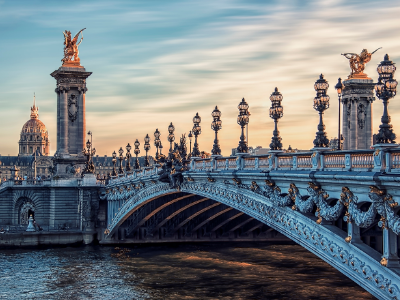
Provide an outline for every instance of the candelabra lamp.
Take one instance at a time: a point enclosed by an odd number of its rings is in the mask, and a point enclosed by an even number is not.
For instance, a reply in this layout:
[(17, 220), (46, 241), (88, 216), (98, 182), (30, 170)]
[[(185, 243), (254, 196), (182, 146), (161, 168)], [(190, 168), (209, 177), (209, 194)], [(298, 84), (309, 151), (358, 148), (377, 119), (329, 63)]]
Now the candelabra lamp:
[(244, 132), (244, 128), (249, 122), (249, 118), (250, 114), (248, 110), (249, 106), (247, 103), (244, 98), (243, 97), (242, 101), (238, 104), (239, 114), (237, 118), (237, 122), (241, 127), (241, 134), (239, 144), (237, 148), (237, 152), (240, 153), (248, 153), (248, 147), (247, 143), (245, 139), (246, 139)]
[(394, 63), (390, 60), (388, 54), (386, 54), (383, 61), (378, 65), (377, 70), (379, 75), (378, 82), (375, 86), (375, 91), (378, 98), (382, 100), (384, 108), (379, 131), (376, 137), (376, 142), (379, 144), (384, 144), (395, 143), (396, 136), (390, 123), (391, 119), (388, 110), (388, 106), (389, 100), (395, 96), (397, 91), (397, 82), (394, 78), (394, 74), (396, 70)]
[(85, 157), (86, 155), (87, 159), (87, 160), (85, 168), (83, 173), (94, 173), (95, 171), (95, 167), (93, 163), (93, 159), (92, 159), (96, 152), (96, 148), (92, 148), (92, 142), (88, 139), (87, 143), (86, 144), (86, 148), (84, 148), (82, 152)]
[(274, 120), (275, 126), (273, 133), (273, 136), (271, 140), (270, 147), (271, 150), (282, 150), (282, 142), (281, 144), (282, 139), (279, 134), (278, 127), (278, 121), (283, 115), (283, 107), (281, 106), (281, 102), (283, 98), (282, 94), (279, 92), (277, 87), (276, 87), (274, 92), (271, 94), (270, 99), (272, 104), (270, 108), (269, 113), (270, 117)]
[(115, 150), (112, 154), (113, 172), (112, 170), (111, 176), (117, 176), (116, 167), (116, 161), (117, 161), (116, 157), (116, 153)]
[(192, 132), (195, 137), (195, 140), (193, 148), (192, 157), (200, 157), (201, 154), (200, 153), (198, 141), (198, 137), (201, 133), (201, 127), (200, 125), (201, 121), (201, 117), (200, 117), (197, 112), (193, 119), (193, 124)]
[(341, 120), (341, 102), (342, 92), (344, 88), (344, 86), (341, 80), (341, 78), (338, 78), (338, 82), (335, 86), (336, 91), (337, 89), (338, 97), (338, 135), (337, 150), (341, 150), (342, 149), (341, 130), (340, 126)]
[(122, 174), (124, 173), (123, 164), (124, 157), (123, 154), (124, 152), (121, 146), (118, 152), (119, 154), (119, 165), (118, 174)]
[(174, 132), (175, 128), (172, 123), (172, 121), (168, 127), (169, 136), (168, 134), (168, 140), (170, 143), (169, 156), (171, 156), (173, 151), (172, 144), (173, 143), (175, 139)]
[(145, 167), (149, 167), (150, 165), (148, 156), (148, 152), (150, 149), (150, 138), (148, 134), (146, 134), (146, 137), (144, 139), (145, 143), (144, 145), (144, 149), (146, 152), (145, 160), (144, 165)]
[(192, 131), (189, 131), (188, 137), (190, 142), (190, 148), (188, 157), (191, 156), (192, 150), (192, 146), (191, 148), (192, 142), (192, 138), (193, 136)]
[(139, 158), (138, 160), (138, 155), (140, 152), (139, 145), (140, 147), (140, 143), (137, 138), (134, 144), (135, 147), (134, 152), (136, 156), (135, 162), (135, 166), (134, 169), (138, 170), (140, 169)]
[(130, 152), (132, 147), (131, 147), (129, 143), (128, 143), (126, 147), (127, 152), (126, 155), (126, 161), (127, 159), (126, 168), (126, 172), (130, 172), (132, 169), (130, 163), (131, 154)]
[(328, 82), (324, 78), (322, 73), (319, 79), (315, 83), (314, 87), (316, 92), (316, 97), (314, 98), (314, 102), (313, 106), (315, 110), (319, 112), (319, 117), (318, 132), (316, 133), (316, 137), (314, 141), (314, 147), (328, 147), (329, 141), (326, 134), (325, 130), (325, 126), (323, 123), (323, 115), (325, 110), (329, 108), (329, 97), (326, 93), (329, 86)]
[(156, 155), (155, 157), (157, 161), (159, 158), (159, 147), (161, 142), (160, 137), (161, 133), (158, 131), (158, 127), (154, 133), (155, 140), (154, 141), (154, 147), (155, 145), (157, 152), (156, 150)]
[(221, 155), (221, 151), (218, 138), (218, 132), (222, 127), (222, 122), (220, 118), (221, 116), (221, 112), (219, 111), (217, 106), (216, 106), (212, 113), (213, 120), (211, 124), (211, 129), (215, 131), (215, 137), (212, 152), (213, 155)]

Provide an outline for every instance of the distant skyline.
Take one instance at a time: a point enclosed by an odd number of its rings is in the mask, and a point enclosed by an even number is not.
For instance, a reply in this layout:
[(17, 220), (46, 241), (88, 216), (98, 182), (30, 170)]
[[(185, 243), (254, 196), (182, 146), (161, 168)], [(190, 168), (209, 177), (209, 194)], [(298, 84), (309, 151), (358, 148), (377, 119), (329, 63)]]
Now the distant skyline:
[[(86, 110), (87, 131), (92, 130), (94, 146), (99, 155), (109, 155), (139, 138), (143, 155), (144, 138), (147, 133), (152, 137), (150, 155), (155, 153), (153, 132), (158, 127), (165, 152), (169, 147), (167, 140), (167, 128), (170, 122), (174, 123), (176, 139), (191, 130), (193, 118), (197, 111), (202, 119), (202, 133), (199, 137), (200, 149), (211, 153), (214, 136), (211, 126), (211, 113), (217, 104), (222, 113), (222, 127), (219, 137), (223, 155), (229, 155), (232, 148), (237, 147), (240, 135), (240, 126), (236, 123), (237, 107), (243, 96), (250, 107), (249, 146), (270, 146), (274, 121), (267, 115), (270, 104), (269, 96), (277, 86), (283, 97), (284, 116), (278, 124), (284, 148), (312, 149), (319, 116), (312, 106), (315, 95), (314, 83), (322, 72), (329, 83), (330, 106), (324, 117), (328, 138), (337, 137), (338, 98), (334, 87), (339, 76), (345, 80), (350, 73), (348, 60), (340, 53), (351, 52), (360, 53), (364, 47), (371, 52), (380, 47), (364, 70), (376, 83), (377, 77), (376, 67), (387, 52), (395, 63), (400, 64), (400, 21), (400, 4), (393, 1), (227, 1), (69, 1), (67, 5), (63, 2), (47, 1), (0, 1), (0, 101), (1, 155), (17, 155), (21, 128), (29, 118), (35, 92), (39, 116), (49, 131), (52, 156), (56, 150), (56, 82), (49, 74), (60, 67), (63, 54), (63, 30), (69, 30), (74, 34), (84, 27), (84, 39), (79, 48), (81, 63), (92, 75), (87, 79)], [(400, 110), (399, 95), (388, 103), (394, 129), (400, 143)], [(382, 102), (377, 98), (373, 105), (373, 132), (377, 134), (383, 109)], [(400, 70), (394, 76), (400, 82)]]

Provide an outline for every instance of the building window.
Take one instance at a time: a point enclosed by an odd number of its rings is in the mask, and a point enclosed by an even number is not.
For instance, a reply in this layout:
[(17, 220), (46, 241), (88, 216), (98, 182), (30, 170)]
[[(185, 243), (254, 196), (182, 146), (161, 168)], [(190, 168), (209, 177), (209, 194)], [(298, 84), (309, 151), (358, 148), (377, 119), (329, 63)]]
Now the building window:
[(33, 136), (31, 134), (30, 139), (31, 142), (33, 140)]
[(29, 153), (32, 154), (33, 152), (33, 147), (29, 147)]
[(23, 149), (22, 153), (26, 153), (26, 148), (24, 146)]

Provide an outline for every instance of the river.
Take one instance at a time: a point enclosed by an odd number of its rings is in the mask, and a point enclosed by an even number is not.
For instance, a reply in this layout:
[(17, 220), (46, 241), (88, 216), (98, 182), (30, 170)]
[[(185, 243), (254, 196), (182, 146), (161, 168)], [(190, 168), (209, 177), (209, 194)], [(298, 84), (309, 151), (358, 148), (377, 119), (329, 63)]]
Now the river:
[(40, 249), (0, 249), (0, 299), (177, 299), (342, 299), (376, 299), (367, 292), (329, 265), (298, 245), (242, 244), (224, 244), (154, 245), (123, 247), (90, 246)]

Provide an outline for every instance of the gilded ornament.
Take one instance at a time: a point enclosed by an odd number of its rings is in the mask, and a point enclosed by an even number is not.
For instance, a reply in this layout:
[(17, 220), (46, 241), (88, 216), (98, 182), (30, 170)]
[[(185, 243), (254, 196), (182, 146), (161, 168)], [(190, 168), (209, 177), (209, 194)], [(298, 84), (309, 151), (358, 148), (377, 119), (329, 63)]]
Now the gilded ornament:
[(369, 53), (367, 49), (363, 49), (361, 53), (360, 54), (352, 53), (343, 53), (342, 55), (349, 59), (350, 69), (351, 67), (351, 74), (347, 77), (350, 79), (371, 79), (364, 73), (365, 65), (371, 60), (372, 54), (373, 54), (380, 49), (381, 49), (381, 47), (370, 53)]
[[(83, 39), (83, 31), (87, 28), (85, 28), (81, 30), (73, 37), (75, 38), (71, 38), (71, 32), (66, 30), (63, 32), (64, 36), (64, 58), (61, 60), (63, 64), (63, 66), (68, 67), (81, 67), (80, 62), (78, 46), (80, 45)], [(79, 42), (78, 41), (79, 35), (81, 34), (82, 36)]]

